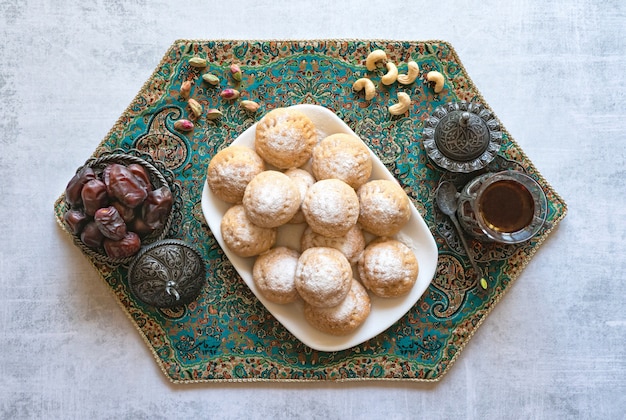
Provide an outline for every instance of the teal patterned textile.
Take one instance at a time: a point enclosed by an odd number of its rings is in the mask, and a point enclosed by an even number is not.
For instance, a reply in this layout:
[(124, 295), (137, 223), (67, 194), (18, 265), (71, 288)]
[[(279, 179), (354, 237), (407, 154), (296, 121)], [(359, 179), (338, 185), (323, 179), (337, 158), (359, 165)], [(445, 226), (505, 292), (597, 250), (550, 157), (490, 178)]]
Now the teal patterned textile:
[[(111, 266), (91, 260), (148, 346), (162, 371), (172, 382), (241, 381), (393, 380), (437, 381), (447, 372), (479, 326), (525, 267), (544, 240), (568, 211), (565, 203), (540, 174), (505, 128), (500, 156), (487, 169), (516, 168), (533, 176), (546, 192), (549, 205), (548, 223), (538, 236), (520, 245), (500, 245), (470, 240), (471, 249), (490, 279), (485, 291), (473, 279), (473, 270), (447, 219), (433, 206), (434, 192), (441, 179), (450, 179), (461, 185), (468, 176), (448, 174), (430, 162), (421, 143), (423, 122), (437, 106), (454, 101), (473, 101), (488, 106), (472, 82), (452, 46), (445, 42), (333, 40), (271, 41), (178, 40), (168, 49), (160, 64), (91, 156), (95, 157), (114, 149), (137, 150), (164, 164), (172, 173), (181, 193), (180, 215), (167, 237), (183, 240), (197, 247), (204, 257), (210, 277), (195, 303), (163, 311), (143, 304), (130, 294), (126, 277), (129, 265)], [(264, 307), (242, 281), (212, 235), (204, 219), (200, 205), (208, 160), (271, 109), (303, 103), (316, 104), (332, 110), (368, 144), (403, 186), (431, 230), (439, 248), (438, 268), (430, 287), (409, 312), (386, 331), (356, 347), (338, 352), (318, 352), (297, 341)], [(407, 72), (407, 61), (415, 60), (421, 69), (417, 81), (410, 85), (378, 86), (376, 97), (369, 102), (352, 90), (353, 81), (367, 75), (378, 85), (382, 72), (367, 72), (364, 60), (373, 49), (383, 49), (402, 72)], [(222, 119), (195, 118), (179, 91), (185, 80), (192, 81), (191, 96), (206, 109), (217, 108), (223, 113)], [(413, 102), (405, 115), (391, 116), (386, 108), (396, 102), (397, 91), (408, 92)], [(429, 70), (437, 70), (445, 76), (444, 90), (436, 95), (424, 77)], [(183, 134), (172, 126), (179, 117), (194, 120), (195, 130)], [(53, 204), (57, 222), (68, 233), (62, 218), (65, 206), (62, 196)], [(226, 87), (237, 88), (242, 94), (239, 100), (224, 100), (218, 93)], [(238, 62), (244, 74), (241, 83), (229, 77), (229, 64)], [(257, 101), (261, 106), (257, 113), (248, 113), (238, 105), (244, 99)], [(210, 71), (222, 79), (218, 88), (202, 81), (201, 75)], [(205, 69), (190, 66), (188, 59), (195, 56), (206, 58), (209, 64)]]

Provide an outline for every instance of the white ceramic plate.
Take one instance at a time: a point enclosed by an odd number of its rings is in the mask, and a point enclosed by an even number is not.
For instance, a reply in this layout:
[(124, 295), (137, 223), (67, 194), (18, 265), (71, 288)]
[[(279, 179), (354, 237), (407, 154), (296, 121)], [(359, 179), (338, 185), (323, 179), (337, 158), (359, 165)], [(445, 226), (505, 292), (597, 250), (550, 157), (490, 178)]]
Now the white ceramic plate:
[[(340, 351), (357, 345), (383, 332), (398, 320), (418, 301), (429, 285), (435, 273), (438, 256), (437, 246), (426, 224), (411, 202), (412, 215), (409, 221), (396, 238), (409, 246), (416, 254), (419, 264), (419, 274), (416, 283), (409, 294), (402, 297), (390, 299), (379, 298), (370, 294), (372, 305), (370, 315), (362, 325), (350, 335), (337, 337), (320, 332), (308, 324), (305, 319), (301, 302), (283, 305), (270, 302), (259, 293), (252, 278), (252, 269), (255, 258), (242, 258), (232, 253), (225, 245), (221, 234), (220, 225), (223, 215), (230, 206), (213, 195), (205, 181), (202, 199), (202, 212), (215, 238), (241, 277), (252, 291), (273, 315), (280, 322), (300, 341), (314, 349), (322, 351)], [(303, 104), (292, 106), (308, 116), (317, 128), (319, 140), (334, 133), (354, 133), (346, 124), (331, 111), (321, 106)], [(300, 238), (305, 226), (301, 224), (280, 226), (276, 245), (284, 245), (300, 251)], [(372, 179), (387, 179), (394, 180), (393, 176), (372, 152), (373, 164)], [(240, 135), (232, 144), (239, 144), (254, 148), (256, 123)]]

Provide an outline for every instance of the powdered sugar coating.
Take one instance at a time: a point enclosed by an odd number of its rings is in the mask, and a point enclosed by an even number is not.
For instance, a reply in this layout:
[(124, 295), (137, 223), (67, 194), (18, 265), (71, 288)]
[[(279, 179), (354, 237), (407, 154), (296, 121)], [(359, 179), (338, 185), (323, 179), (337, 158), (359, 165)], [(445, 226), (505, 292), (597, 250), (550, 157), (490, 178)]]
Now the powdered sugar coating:
[(301, 297), (312, 306), (319, 307), (330, 307), (339, 304), (349, 292), (352, 278), (352, 270), (349, 262), (341, 252), (333, 248), (321, 247), (306, 249), (299, 258), (296, 270), (295, 285)]
[(305, 302), (304, 311), (305, 319), (315, 328), (325, 333), (338, 336), (350, 334), (360, 326), (370, 314), (371, 308), (371, 302), (368, 293), (358, 281), (353, 279), (351, 282), (351, 288), (344, 300), (334, 307), (324, 308), (315, 307)]
[(407, 195), (397, 182), (380, 179), (370, 181), (360, 187), (357, 192), (360, 208), (360, 212), (358, 220), (364, 230), (378, 236), (392, 236), (399, 232), (409, 220), (411, 216), (410, 203)]
[(368, 148), (359, 138), (353, 135), (345, 133), (335, 133), (323, 139), (313, 148), (311, 170), (317, 180), (336, 178), (345, 182), (353, 188), (357, 189), (369, 179), (372, 171), (372, 159)]
[(295, 250), (285, 247), (280, 246), (271, 249), (257, 257), (253, 266), (252, 275), (256, 286), (260, 293), (271, 302), (282, 304), (286, 304), (296, 301), (299, 297), (298, 292), (295, 286), (295, 274), (298, 261), (300, 254)]
[(284, 172), (296, 185), (300, 193), (300, 203), (298, 209), (296, 213), (289, 222), (295, 224), (304, 223), (305, 219), (301, 209), (301, 205), (308, 190), (316, 181), (314, 177), (307, 171), (303, 169), (299, 168), (291, 168)]
[(359, 201), (356, 192), (349, 185), (342, 181), (337, 179), (319, 180), (312, 186), (309, 189), (302, 204), (302, 210), (306, 221), (314, 232), (330, 237), (337, 237), (345, 235), (356, 223), (359, 216)]
[(339, 237), (333, 238), (322, 235), (315, 232), (308, 226), (303, 233), (301, 240), (301, 251), (314, 247), (329, 247), (337, 249), (343, 253), (351, 264), (355, 264), (361, 256), (365, 246), (365, 238), (359, 225), (358, 224), (350, 228), (346, 234)]
[(282, 173), (277, 171), (268, 170), (260, 173), (251, 180), (245, 190), (243, 200), (243, 205), (247, 215), (251, 222), (261, 227), (270, 228), (281, 226), (291, 220), (300, 207), (300, 193), (298, 187), (289, 177)]
[(207, 183), (212, 192), (219, 198), (228, 203), (241, 203), (245, 189), (249, 182), (259, 173), (265, 170), (265, 164), (261, 157), (252, 149), (245, 146), (234, 145), (225, 148), (218, 152), (210, 161), (207, 170)]
[(296, 110), (284, 108), (277, 108), (265, 114), (257, 124), (255, 135), (255, 150), (267, 163), (281, 169), (301, 166), (309, 160), (313, 148), (318, 140), (316, 128), (311, 120), (304, 114)]
[(378, 238), (366, 247), (362, 258), (357, 265), (360, 278), (366, 288), (379, 297), (397, 297), (408, 293), (416, 282), (419, 270), (418, 262), (414, 253), (403, 243), (394, 239), (386, 238)]
[(276, 229), (272, 228), (263, 228), (256, 225), (251, 222), (246, 215), (243, 205), (239, 204), (231, 207), (226, 211), (221, 221), (220, 228), (221, 234), (226, 245), (232, 252), (241, 257), (251, 257), (262, 253), (268, 250), (274, 245), (277, 235)]

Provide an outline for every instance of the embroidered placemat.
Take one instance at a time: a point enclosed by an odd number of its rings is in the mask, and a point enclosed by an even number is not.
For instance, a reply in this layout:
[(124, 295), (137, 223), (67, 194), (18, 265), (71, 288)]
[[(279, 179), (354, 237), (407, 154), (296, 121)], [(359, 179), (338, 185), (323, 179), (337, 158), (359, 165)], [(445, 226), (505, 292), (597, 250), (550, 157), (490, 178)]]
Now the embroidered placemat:
[[(472, 251), (490, 279), (487, 291), (480, 286), (451, 225), (433, 203), (435, 188), (443, 178), (462, 184), (468, 175), (453, 175), (439, 169), (428, 158), (421, 142), (423, 123), (437, 106), (454, 101), (473, 101), (488, 106), (466, 72), (452, 45), (444, 42), (333, 40), (273, 41), (177, 40), (168, 50), (154, 72), (90, 158), (117, 149), (138, 150), (163, 163), (172, 174), (181, 194), (181, 214), (167, 236), (194, 244), (205, 258), (209, 278), (197, 301), (182, 307), (162, 311), (143, 304), (130, 294), (126, 277), (129, 265), (109, 266), (89, 258), (145, 341), (164, 374), (173, 382), (236, 381), (395, 380), (437, 381), (447, 372), (471, 337), (567, 211), (566, 204), (542, 176), (504, 128), (501, 153), (486, 170), (513, 168), (525, 171), (538, 181), (548, 197), (548, 222), (538, 236), (520, 245), (501, 245), (470, 240)], [(402, 184), (433, 233), (439, 249), (438, 269), (432, 283), (417, 304), (402, 318), (383, 333), (352, 349), (329, 353), (312, 350), (297, 340), (270, 315), (239, 277), (210, 232), (201, 211), (201, 198), (208, 160), (271, 109), (303, 103), (318, 104), (331, 109), (364, 140)], [(382, 49), (403, 73), (407, 71), (407, 61), (414, 60), (421, 70), (414, 84), (380, 87), (370, 103), (352, 89), (353, 81), (365, 75), (378, 83), (383, 72), (367, 72), (364, 59), (374, 49)], [(396, 102), (399, 90), (408, 93), (412, 101), (408, 113), (392, 117), (387, 108)], [(185, 81), (192, 81), (191, 96), (204, 107), (203, 115), (195, 119), (181, 89)], [(436, 94), (424, 75), (434, 69), (445, 75), (444, 89)], [(176, 131), (173, 123), (180, 118), (190, 118), (196, 127), (190, 132)], [(62, 196), (54, 203), (55, 218), (68, 234), (62, 218), (65, 208)], [(241, 100), (253, 100), (261, 105), (255, 114), (240, 107)], [(234, 101), (219, 95), (226, 88), (236, 88), (242, 95)], [(220, 77), (219, 87), (202, 80), (201, 75), (211, 73)], [(233, 79), (229, 65), (237, 63), (242, 71), (241, 82)], [(218, 119), (208, 119), (205, 112), (217, 108), (223, 115)], [(206, 60), (207, 67), (196, 67), (189, 60), (195, 56)]]

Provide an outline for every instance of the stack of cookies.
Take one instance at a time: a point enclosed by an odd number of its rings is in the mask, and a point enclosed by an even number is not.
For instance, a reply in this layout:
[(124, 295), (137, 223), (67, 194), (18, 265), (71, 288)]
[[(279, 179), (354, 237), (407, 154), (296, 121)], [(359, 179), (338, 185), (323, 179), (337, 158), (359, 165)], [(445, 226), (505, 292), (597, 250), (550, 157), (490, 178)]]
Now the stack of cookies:
[[(290, 108), (279, 108), (266, 113), (256, 125), (254, 148), (234, 145), (221, 150), (210, 160), (207, 171), (207, 184), (215, 196), (231, 205), (225, 213), (221, 222), (221, 232), (225, 245), (237, 256), (255, 258), (252, 276), (258, 291), (269, 301), (285, 305), (302, 299), (304, 318), (316, 329), (332, 335), (347, 335), (359, 327), (371, 313), (370, 293), (381, 298), (399, 297), (409, 293), (417, 278), (419, 267), (415, 254), (409, 247), (394, 238), (411, 218), (410, 200), (397, 182), (372, 178), (372, 159), (368, 147), (354, 134), (337, 133), (321, 138), (315, 125), (303, 112)], [(306, 224), (300, 242), (300, 249), (293, 249), (275, 244), (282, 225)]]

